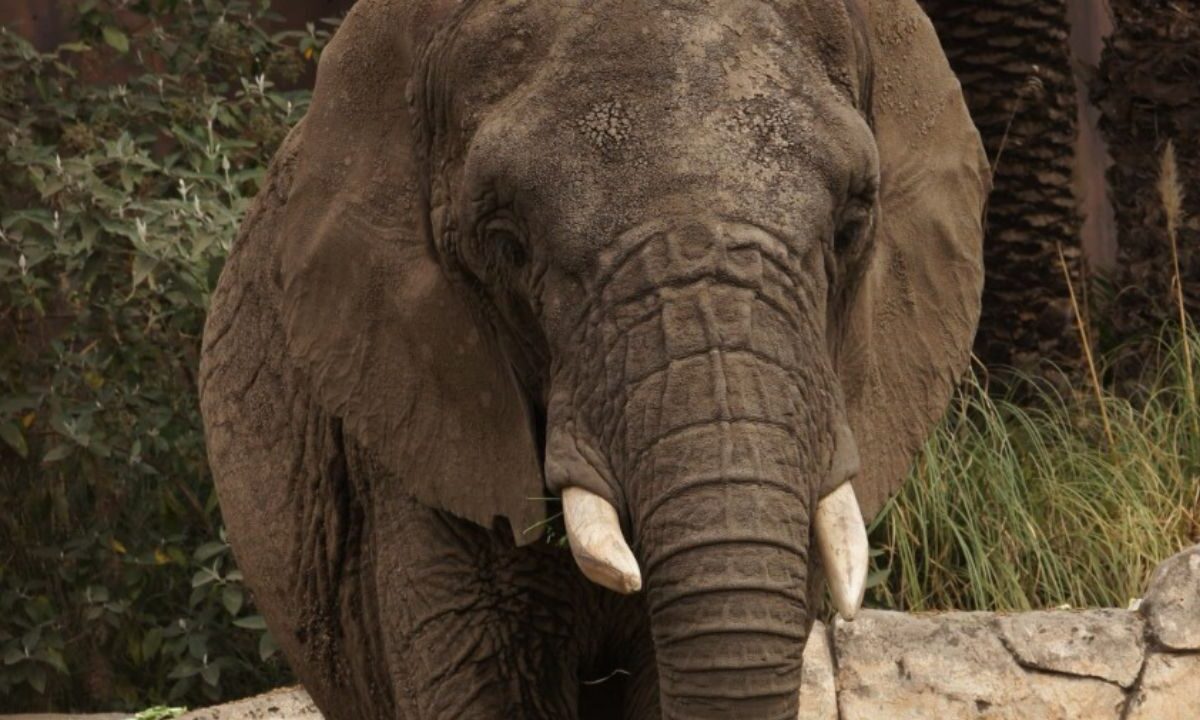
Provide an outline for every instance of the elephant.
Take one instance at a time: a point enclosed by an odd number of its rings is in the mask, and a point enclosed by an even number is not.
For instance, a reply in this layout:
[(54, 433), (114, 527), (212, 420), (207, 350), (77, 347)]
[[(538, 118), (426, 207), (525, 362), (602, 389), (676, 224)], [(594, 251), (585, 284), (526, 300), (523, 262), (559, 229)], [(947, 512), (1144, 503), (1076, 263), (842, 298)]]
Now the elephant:
[(326, 718), (796, 718), (804, 644), (828, 586), (839, 614), (851, 619), (862, 600), (867, 551), (864, 524), (894, 492), (967, 367), (980, 304), (983, 206), (990, 181), (981, 142), (929, 21), (913, 0), (472, 0), (359, 0), (321, 57), (312, 105), (276, 155), (217, 282), (203, 339), (199, 388), (211, 469), (235, 558), (278, 645)]

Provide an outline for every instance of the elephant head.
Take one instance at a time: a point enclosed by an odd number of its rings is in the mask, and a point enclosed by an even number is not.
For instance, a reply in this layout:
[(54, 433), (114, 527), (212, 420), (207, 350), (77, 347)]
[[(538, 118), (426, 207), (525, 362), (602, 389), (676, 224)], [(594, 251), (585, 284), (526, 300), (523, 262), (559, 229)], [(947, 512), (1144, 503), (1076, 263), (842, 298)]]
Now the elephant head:
[(622, 593), (645, 589), (666, 717), (774, 717), (795, 704), (817, 536), (842, 613), (851, 615), (862, 595), (864, 523), (893, 492), (968, 361), (981, 290), (981, 215), (988, 182), (983, 151), (932, 29), (913, 0), (498, 2), (360, 0), (322, 57), (312, 109), (289, 139), (287, 200), (271, 217), (283, 355), (302, 373), (315, 400), (407, 495), (487, 527), (508, 528), (516, 545), (535, 543), (549, 513), (545, 495), (560, 495), (570, 547), (586, 577)]

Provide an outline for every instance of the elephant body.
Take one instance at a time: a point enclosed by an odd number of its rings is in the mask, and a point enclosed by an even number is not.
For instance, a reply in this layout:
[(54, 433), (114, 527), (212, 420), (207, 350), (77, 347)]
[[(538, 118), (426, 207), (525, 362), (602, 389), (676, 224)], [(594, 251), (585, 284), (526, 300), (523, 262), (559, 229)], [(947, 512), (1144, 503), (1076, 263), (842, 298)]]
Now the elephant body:
[[(288, 658), (305, 658), (295, 666), (301, 680), (329, 720), (364, 718), (659, 718), (657, 666), (644, 597), (616, 595), (582, 578), (567, 549), (554, 541), (517, 547), (509, 527), (487, 528), (403, 496), (386, 504), (370, 499), (388, 491), (388, 476), (344, 432), (338, 418), (323, 410), (306, 389), (309, 383), (287, 358), (274, 277), (279, 237), (262, 233), (260, 243), (238, 242), (228, 261), (225, 276), (239, 278), (217, 290), (206, 334), (205, 401), (230, 406), (229, 423), (208, 421), (210, 449), (224, 476), (249, 480), (220, 483), (223, 514), (230, 531), (254, 540), (237, 546), (240, 567), (253, 582), (258, 603), (272, 616), (271, 630)], [(289, 196), (299, 127), (275, 161), (269, 184), (245, 225), (245, 234), (272, 223)], [(800, 625), (788, 639), (799, 658), (808, 626)], [(280, 474), (261, 474), (261, 468), (287, 468)], [(686, 427), (692, 421), (682, 416), (673, 425)]]
[(234, 551), (275, 638), (328, 718), (795, 718), (802, 656), (825, 563), (839, 608), (854, 609), (842, 546), (892, 492), (966, 364), (979, 307), (981, 214), (988, 183), (982, 148), (930, 25), (913, 2), (603, 2), (577, 7), (529, 1), (361, 0), (322, 58), (313, 107), (280, 151), (224, 269), (205, 332), (200, 389), (211, 462)]

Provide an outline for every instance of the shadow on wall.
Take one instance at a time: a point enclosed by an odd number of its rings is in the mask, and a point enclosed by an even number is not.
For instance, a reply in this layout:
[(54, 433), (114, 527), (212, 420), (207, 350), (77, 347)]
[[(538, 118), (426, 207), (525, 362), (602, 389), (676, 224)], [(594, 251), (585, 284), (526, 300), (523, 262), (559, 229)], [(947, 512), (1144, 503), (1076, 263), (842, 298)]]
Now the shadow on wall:
[[(48, 51), (70, 39), (72, 32), (72, 15), (79, 4), (78, 0), (3, 0), (0, 4), (0, 25), (14, 29), (32, 42), (40, 51)], [(350, 9), (356, 0), (272, 0), (272, 9), (286, 17), (286, 28), (303, 28), (306, 22), (315, 22), (322, 18), (340, 16)]]

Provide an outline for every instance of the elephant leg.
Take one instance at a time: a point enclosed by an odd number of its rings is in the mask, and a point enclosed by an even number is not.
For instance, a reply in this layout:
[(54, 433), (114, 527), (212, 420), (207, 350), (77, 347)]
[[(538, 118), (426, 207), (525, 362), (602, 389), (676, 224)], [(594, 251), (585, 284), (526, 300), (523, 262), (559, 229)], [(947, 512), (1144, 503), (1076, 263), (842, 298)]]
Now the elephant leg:
[(375, 579), (394, 694), (402, 716), (417, 718), (577, 718), (581, 646), (577, 631), (578, 598), (583, 584), (567, 552), (544, 544), (515, 549), (507, 531), (490, 531), (409, 500), (394, 498), (375, 516)]

